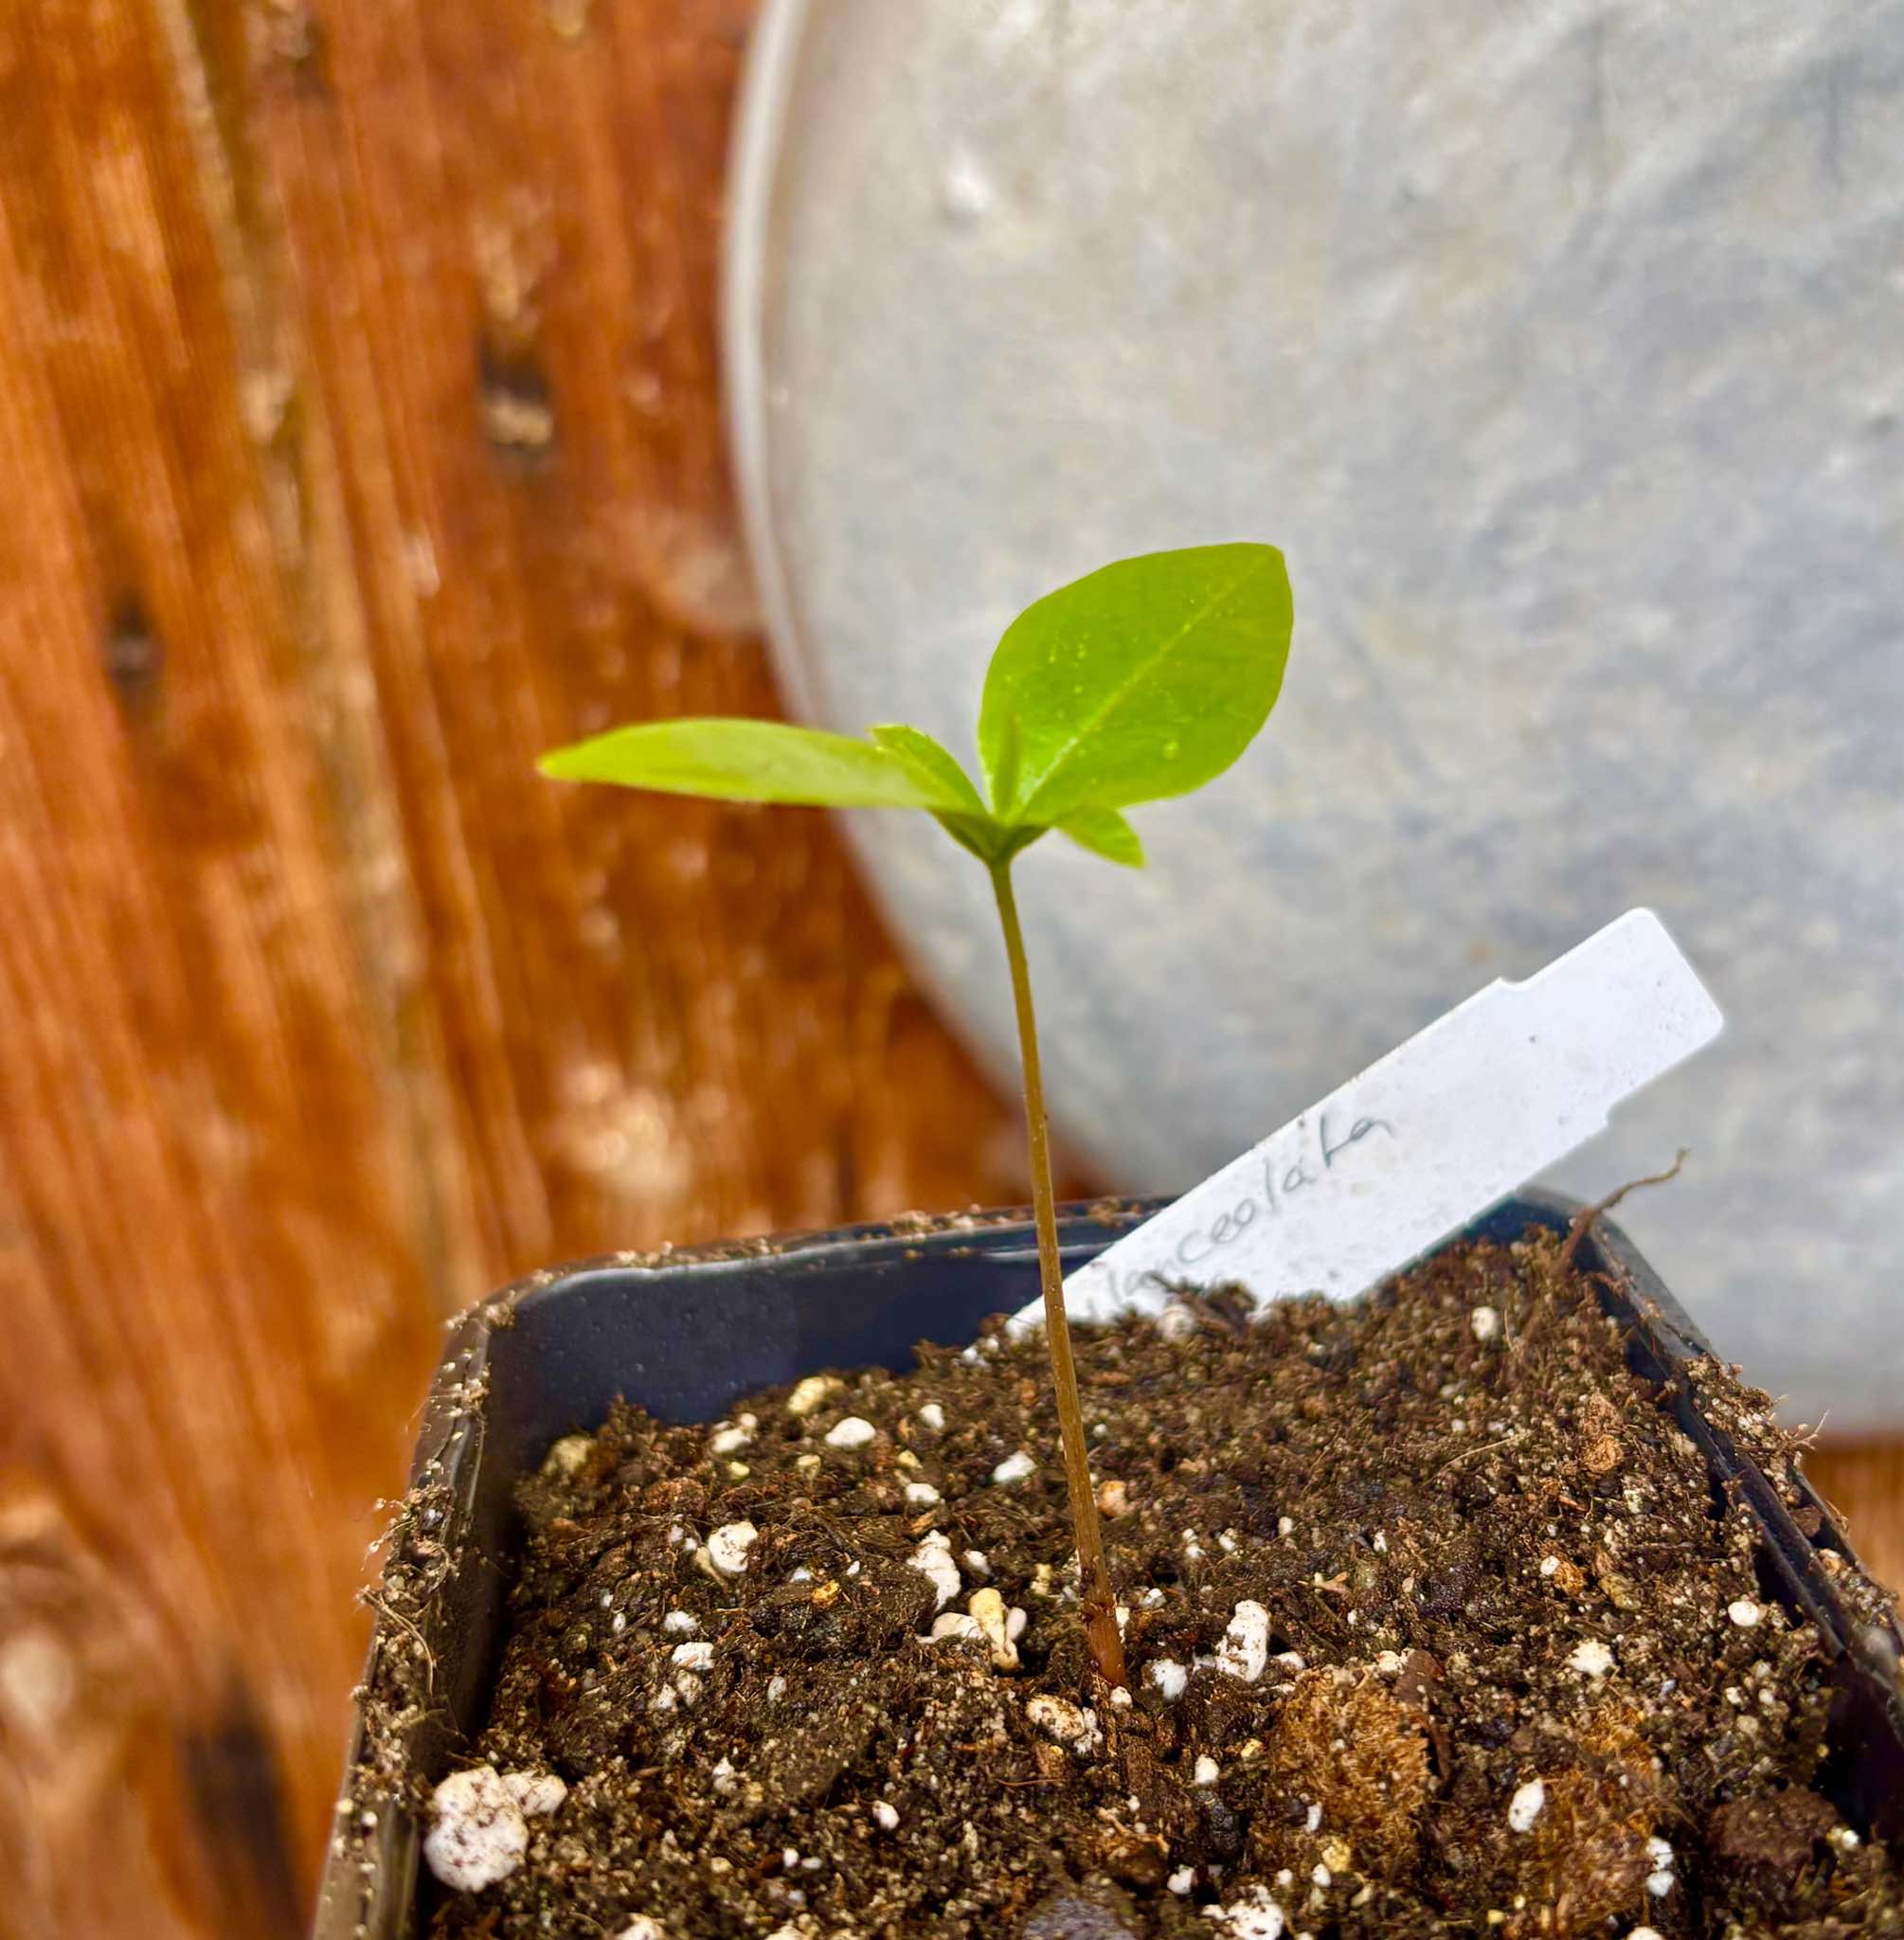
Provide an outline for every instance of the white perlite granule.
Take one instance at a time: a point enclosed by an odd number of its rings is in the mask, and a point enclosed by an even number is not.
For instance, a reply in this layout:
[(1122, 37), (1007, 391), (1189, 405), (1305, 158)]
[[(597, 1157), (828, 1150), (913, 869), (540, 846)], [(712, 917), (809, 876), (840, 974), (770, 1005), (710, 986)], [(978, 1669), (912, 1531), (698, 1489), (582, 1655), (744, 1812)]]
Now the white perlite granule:
[(1204, 1916), (1226, 1930), (1229, 1940), (1280, 1940), (1286, 1923), (1282, 1908), (1261, 1886), (1254, 1888), (1249, 1899), (1236, 1901), (1227, 1906), (1214, 1906), (1204, 1909)]
[(552, 1815), (566, 1800), (568, 1788), (566, 1784), (558, 1774), (548, 1771), (517, 1770), (502, 1774), (502, 1782), (510, 1790), (526, 1819)]
[(424, 1859), (435, 1877), (455, 1891), (477, 1893), (512, 1874), (521, 1862), (528, 1845), (528, 1824), (515, 1794), (490, 1764), (453, 1773), (439, 1784), (432, 1796), (433, 1822), (422, 1843)]
[(908, 1560), (909, 1567), (926, 1576), (933, 1585), (937, 1598), (936, 1608), (942, 1609), (955, 1598), (962, 1586), (959, 1568), (950, 1552), (949, 1540), (942, 1532), (934, 1531), (924, 1537)]
[(823, 1438), (826, 1445), (835, 1448), (845, 1450), (860, 1448), (871, 1443), (878, 1432), (871, 1423), (861, 1417), (849, 1415), (836, 1422)]
[(585, 1434), (570, 1434), (558, 1439), (550, 1447), (544, 1458), (543, 1473), (569, 1477), (574, 1476), (588, 1460), (594, 1449), (593, 1438)]
[(968, 1603), (968, 1610), (989, 1646), (994, 1667), (1005, 1671), (1015, 1671), (1019, 1666), (1019, 1659), (1010, 1630), (1011, 1616), (998, 1590), (988, 1587), (974, 1591)]
[(758, 1536), (758, 1530), (749, 1519), (720, 1526), (709, 1536), (706, 1548), (709, 1561), (713, 1569), (724, 1575), (734, 1576), (744, 1573), (747, 1566), (747, 1554)]
[(1216, 1668), (1224, 1674), (1248, 1683), (1258, 1680), (1268, 1662), (1269, 1617), (1266, 1608), (1258, 1602), (1247, 1600), (1238, 1603), (1216, 1654)]
[(1058, 1743), (1080, 1754), (1095, 1751), (1103, 1742), (1095, 1713), (1067, 1700), (1048, 1696), (1037, 1696), (1026, 1704), (1026, 1716), (1034, 1727)]
[(1154, 1660), (1146, 1668), (1146, 1678), (1166, 1702), (1174, 1702), (1181, 1698), (1188, 1684), (1189, 1673), (1184, 1665), (1169, 1659)]
[(1530, 1831), (1545, 1807), (1546, 1800), (1544, 1782), (1536, 1778), (1521, 1785), (1513, 1795), (1507, 1810), (1507, 1822), (1511, 1830), (1518, 1834), (1524, 1834)]
[(1036, 1464), (1033, 1459), (1027, 1451), (1019, 1450), (1003, 1460), (993, 1469), (992, 1480), (995, 1484), (1010, 1484), (1025, 1480), (1035, 1472)]
[(1596, 1680), (1606, 1676), (1613, 1667), (1614, 1660), (1612, 1651), (1603, 1641), (1590, 1639), (1580, 1643), (1570, 1655), (1568, 1662), (1570, 1667)]
[(830, 1395), (844, 1385), (835, 1375), (810, 1375), (798, 1382), (791, 1392), (785, 1404), (786, 1412), (797, 1417), (803, 1417), (817, 1410)]

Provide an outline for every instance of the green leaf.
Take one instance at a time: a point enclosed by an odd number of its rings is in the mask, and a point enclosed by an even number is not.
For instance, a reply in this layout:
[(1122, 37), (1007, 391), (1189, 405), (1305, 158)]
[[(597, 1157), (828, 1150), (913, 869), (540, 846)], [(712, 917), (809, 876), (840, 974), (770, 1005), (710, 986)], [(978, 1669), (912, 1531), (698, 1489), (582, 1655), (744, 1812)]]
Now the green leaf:
[(961, 810), (966, 805), (955, 791), (925, 784), (913, 767), (872, 745), (849, 737), (755, 719), (683, 718), (624, 727), (546, 755), (537, 765), (555, 779), (608, 782), (668, 793), (705, 796), (743, 801), (834, 806)]
[[(1018, 791), (1020, 740), (1018, 721), (1015, 714), (1007, 712), (998, 719), (995, 732), (987, 742), (981, 697), (980, 759), (994, 806), (1003, 812), (1006, 806), (1016, 799)], [(992, 664), (997, 662), (996, 648)]]
[(1261, 728), (1280, 692), (1294, 614), (1283, 556), (1268, 545), (1236, 544), (1150, 554), (1112, 564), (1034, 602), (1005, 631), (987, 672), (978, 738), (995, 813), (1011, 821), (1061, 825), (1079, 808), (1114, 808), (1193, 791), (1229, 767)]
[(1061, 833), (1088, 853), (1128, 868), (1142, 868), (1146, 861), (1141, 837), (1125, 817), (1113, 808), (1083, 808), (1070, 813), (1055, 825)]
[(928, 733), (906, 724), (884, 724), (868, 728), (868, 737), (880, 750), (902, 764), (923, 788), (934, 792), (943, 807), (990, 820), (984, 801), (956, 758)]

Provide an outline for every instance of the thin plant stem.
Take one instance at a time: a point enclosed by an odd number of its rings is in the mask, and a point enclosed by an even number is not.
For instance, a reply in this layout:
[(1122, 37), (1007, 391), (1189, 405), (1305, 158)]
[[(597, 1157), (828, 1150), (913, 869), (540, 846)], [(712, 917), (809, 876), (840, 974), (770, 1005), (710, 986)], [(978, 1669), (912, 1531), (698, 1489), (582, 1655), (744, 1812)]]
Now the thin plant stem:
[(1049, 1137), (1034, 1012), (1021, 928), (1007, 858), (990, 869), (1010, 968), (1020, 1048), (1045, 1326), (1080, 1573), (1082, 1604), (1090, 1655), (1099, 1673), (1116, 1687), (1128, 1683), (1090, 1471), (1084, 1421), (1064, 1301)]

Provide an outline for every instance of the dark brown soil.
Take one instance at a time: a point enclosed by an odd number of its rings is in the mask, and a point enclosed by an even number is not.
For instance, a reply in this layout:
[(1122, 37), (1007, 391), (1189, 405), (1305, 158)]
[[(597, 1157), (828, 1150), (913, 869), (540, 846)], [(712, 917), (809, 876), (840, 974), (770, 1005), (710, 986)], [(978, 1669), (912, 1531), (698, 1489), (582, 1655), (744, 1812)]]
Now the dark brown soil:
[[(847, 1374), (800, 1414), (782, 1389), (753, 1397), (721, 1429), (663, 1428), (635, 1408), (559, 1446), (522, 1497), (532, 1534), (490, 1726), (476, 1754), (502, 1772), (559, 1773), (567, 1796), (530, 1824), (527, 1859), (502, 1881), (440, 1908), (439, 1940), (639, 1935), (639, 1940), (925, 1940), (1467, 1933), (1521, 1936), (1904, 1933), (1904, 1876), (1813, 1790), (1826, 1732), (1822, 1643), (1763, 1595), (1746, 1513), (1713, 1501), (1702, 1459), (1626, 1370), (1613, 1326), (1548, 1240), (1459, 1249), (1360, 1305), (1290, 1302), (1246, 1325), (1222, 1302), (1081, 1339), (1079, 1362), (1135, 1690), (1123, 1705), (1087, 1672), (1042, 1342), (989, 1334), (976, 1351), (922, 1350), (917, 1373)], [(1741, 1449), (1783, 1481), (1791, 1452), (1765, 1401), (1715, 1368), (1701, 1382)], [(1003, 1666), (984, 1638), (921, 1641), (980, 1593), (978, 1613), (1025, 1612)]]

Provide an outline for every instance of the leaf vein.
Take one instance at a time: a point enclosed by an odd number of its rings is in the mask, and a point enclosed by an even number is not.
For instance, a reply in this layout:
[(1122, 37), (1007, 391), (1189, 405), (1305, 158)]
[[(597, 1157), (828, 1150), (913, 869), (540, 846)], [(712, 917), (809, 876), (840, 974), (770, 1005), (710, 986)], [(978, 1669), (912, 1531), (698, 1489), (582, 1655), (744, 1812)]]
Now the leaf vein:
[(1023, 795), (1019, 807), (1025, 813), (1033, 809), (1038, 792), (1047, 784), (1074, 748), (1093, 732), (1105, 714), (1168, 654), (1212, 608), (1269, 567), (1272, 557), (1256, 552), (1234, 578), (1216, 589), (1158, 645), (1117, 689), (1105, 696), (1087, 718), (1084, 719), (1044, 766), (1034, 784)]

